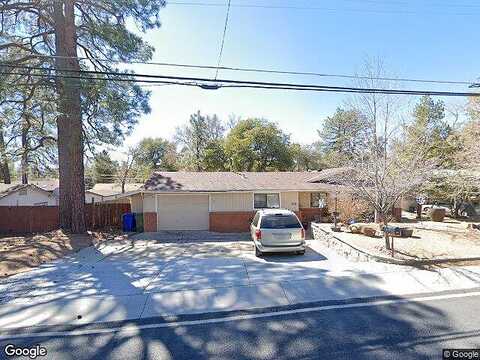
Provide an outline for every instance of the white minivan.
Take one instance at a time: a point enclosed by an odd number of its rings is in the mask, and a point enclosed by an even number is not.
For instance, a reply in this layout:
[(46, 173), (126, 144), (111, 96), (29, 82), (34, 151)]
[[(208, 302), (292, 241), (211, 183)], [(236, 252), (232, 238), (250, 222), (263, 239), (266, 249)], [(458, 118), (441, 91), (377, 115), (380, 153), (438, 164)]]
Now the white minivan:
[(266, 252), (293, 252), (304, 255), (306, 246), (305, 239), (305, 231), (301, 223), (295, 213), (289, 210), (279, 209), (261, 209), (255, 214), (250, 227), (252, 239), (255, 245), (255, 254), (259, 257)]

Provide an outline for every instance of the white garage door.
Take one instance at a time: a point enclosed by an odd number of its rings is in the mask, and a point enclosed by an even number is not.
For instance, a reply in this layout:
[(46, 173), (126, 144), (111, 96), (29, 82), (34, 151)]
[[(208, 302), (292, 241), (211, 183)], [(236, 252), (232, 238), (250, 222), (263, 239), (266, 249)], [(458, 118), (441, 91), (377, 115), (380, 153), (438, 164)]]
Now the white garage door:
[(158, 195), (157, 199), (158, 223), (158, 230), (209, 230), (209, 200), (208, 195)]

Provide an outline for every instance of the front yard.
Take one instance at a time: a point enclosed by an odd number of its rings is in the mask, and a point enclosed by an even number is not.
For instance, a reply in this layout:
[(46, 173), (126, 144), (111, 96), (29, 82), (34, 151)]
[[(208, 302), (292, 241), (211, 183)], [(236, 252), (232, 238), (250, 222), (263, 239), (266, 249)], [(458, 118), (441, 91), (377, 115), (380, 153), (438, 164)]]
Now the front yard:
[(86, 247), (97, 244), (112, 237), (113, 233), (107, 232), (90, 232), (84, 235), (70, 235), (59, 230), (38, 234), (33, 234), (21, 236), (8, 236), (0, 237), (0, 278), (12, 275), (30, 270), (44, 263), (57, 259)]
[[(414, 260), (434, 260), (468, 258), (480, 258), (480, 230), (468, 228), (469, 221), (451, 219), (446, 217), (444, 222), (435, 222), (427, 220), (421, 220), (417, 221), (410, 216), (400, 223), (392, 223), (388, 225), (413, 229), (413, 235), (410, 237), (394, 237), (394, 258), (400, 260), (405, 260), (409, 261)], [(386, 257), (392, 257), (392, 251), (385, 249), (385, 242), (380, 231), (379, 225), (375, 224), (369, 224), (367, 225), (377, 230), (377, 236), (371, 237), (362, 234), (352, 233), (344, 226), (341, 232), (331, 234), (348, 245), (366, 252), (375, 256)], [(330, 231), (331, 224), (322, 224), (322, 228), (327, 231)]]

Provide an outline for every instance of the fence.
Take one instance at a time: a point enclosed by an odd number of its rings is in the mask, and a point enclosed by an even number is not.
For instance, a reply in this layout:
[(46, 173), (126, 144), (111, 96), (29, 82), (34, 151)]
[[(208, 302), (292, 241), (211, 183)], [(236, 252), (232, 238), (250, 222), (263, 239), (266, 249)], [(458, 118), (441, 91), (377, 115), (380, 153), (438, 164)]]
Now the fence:
[[(59, 211), (58, 206), (0, 206), (0, 233), (24, 233), (41, 232), (54, 230), (59, 228)], [(88, 229), (93, 229), (105, 227), (121, 227), (122, 223), (122, 215), (130, 211), (130, 204), (108, 204), (98, 203), (96, 204), (86, 204), (85, 209), (85, 218)]]

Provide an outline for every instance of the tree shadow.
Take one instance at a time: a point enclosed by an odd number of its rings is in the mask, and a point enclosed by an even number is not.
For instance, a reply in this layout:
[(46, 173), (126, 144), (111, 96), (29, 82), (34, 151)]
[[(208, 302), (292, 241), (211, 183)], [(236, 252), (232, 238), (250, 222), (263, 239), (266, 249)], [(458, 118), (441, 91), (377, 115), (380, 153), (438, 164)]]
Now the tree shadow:
[[(107, 326), (122, 328), (139, 326), (137, 331), (123, 331), (57, 338), (15, 340), (9, 341), (17, 345), (34, 345), (39, 343), (48, 348), (49, 357), (67, 359), (112, 359), (116, 358), (145, 359), (155, 358), (168, 359), (236, 358), (244, 359), (337, 358), (373, 359), (393, 358), (401, 353), (407, 358), (428, 358), (440, 356), (426, 345), (449, 339), (469, 339), (479, 334), (457, 330), (447, 313), (438, 307), (420, 302), (373, 306), (367, 308), (334, 309), (320, 312), (308, 312), (234, 321), (165, 327), (141, 328), (145, 324), (175, 320), (187, 320), (191, 315), (174, 315), (181, 306), (200, 317), (208, 317), (205, 313), (222, 310), (222, 316), (236, 314), (254, 297), (261, 300), (253, 308), (273, 306), (269, 311), (284, 310), (284, 298), (291, 303), (307, 303), (313, 301), (315, 292), (321, 290), (328, 302), (340, 301), (348, 296), (360, 299), (372, 296), (390, 295), (378, 275), (368, 274), (355, 278), (324, 276), (325, 270), (316, 269), (317, 278), (305, 279), (307, 262), (298, 261), (299, 256), (284, 257), (297, 260), (298, 264), (287, 261), (256, 262), (247, 258), (223, 257), (211, 261), (212, 248), (228, 249), (227, 244), (181, 244), (173, 250), (170, 244), (155, 244), (151, 246), (133, 247), (114, 253), (102, 261), (97, 261), (99, 254), (92, 252), (89, 260), (77, 267), (63, 261), (40, 268), (35, 275), (19, 277), (13, 281), (34, 281), (14, 295), (21, 296), (27, 292), (36, 298), (6, 312), (0, 306), (0, 319), (11, 316), (13, 326), (33, 317), (42, 317), (44, 323), (55, 320), (56, 311), (71, 307), (73, 318), (90, 312), (89, 317), (102, 321), (115, 321), (119, 315), (144, 316), (148, 315), (152, 318), (115, 322)], [(141, 295), (155, 280), (160, 284), (184, 282), (186, 291), (155, 297), (152, 292), (142, 301), (134, 301), (134, 296)], [(208, 279), (229, 285), (237, 285), (235, 273), (243, 271), (242, 264), (246, 266), (248, 285), (226, 287), (217, 293), (201, 280)], [(281, 284), (279, 288), (251, 281), (250, 269), (254, 267), (268, 280), (271, 274), (282, 272), (277, 279)], [(80, 300), (95, 294), (110, 295), (117, 300), (112, 302), (90, 302), (82, 308)], [(71, 329), (82, 330), (90, 327), (73, 322)], [(51, 303), (53, 308), (47, 313), (41, 313), (43, 305)], [(324, 256), (314, 251), (312, 259), (320, 259)], [(195, 284), (200, 285), (203, 292), (195, 291)], [(60, 327), (45, 327), (41, 329), (54, 330)], [(479, 281), (472, 270), (471, 278)], [(19, 311), (26, 316), (18, 318)], [(252, 312), (263, 312), (257, 309)]]

